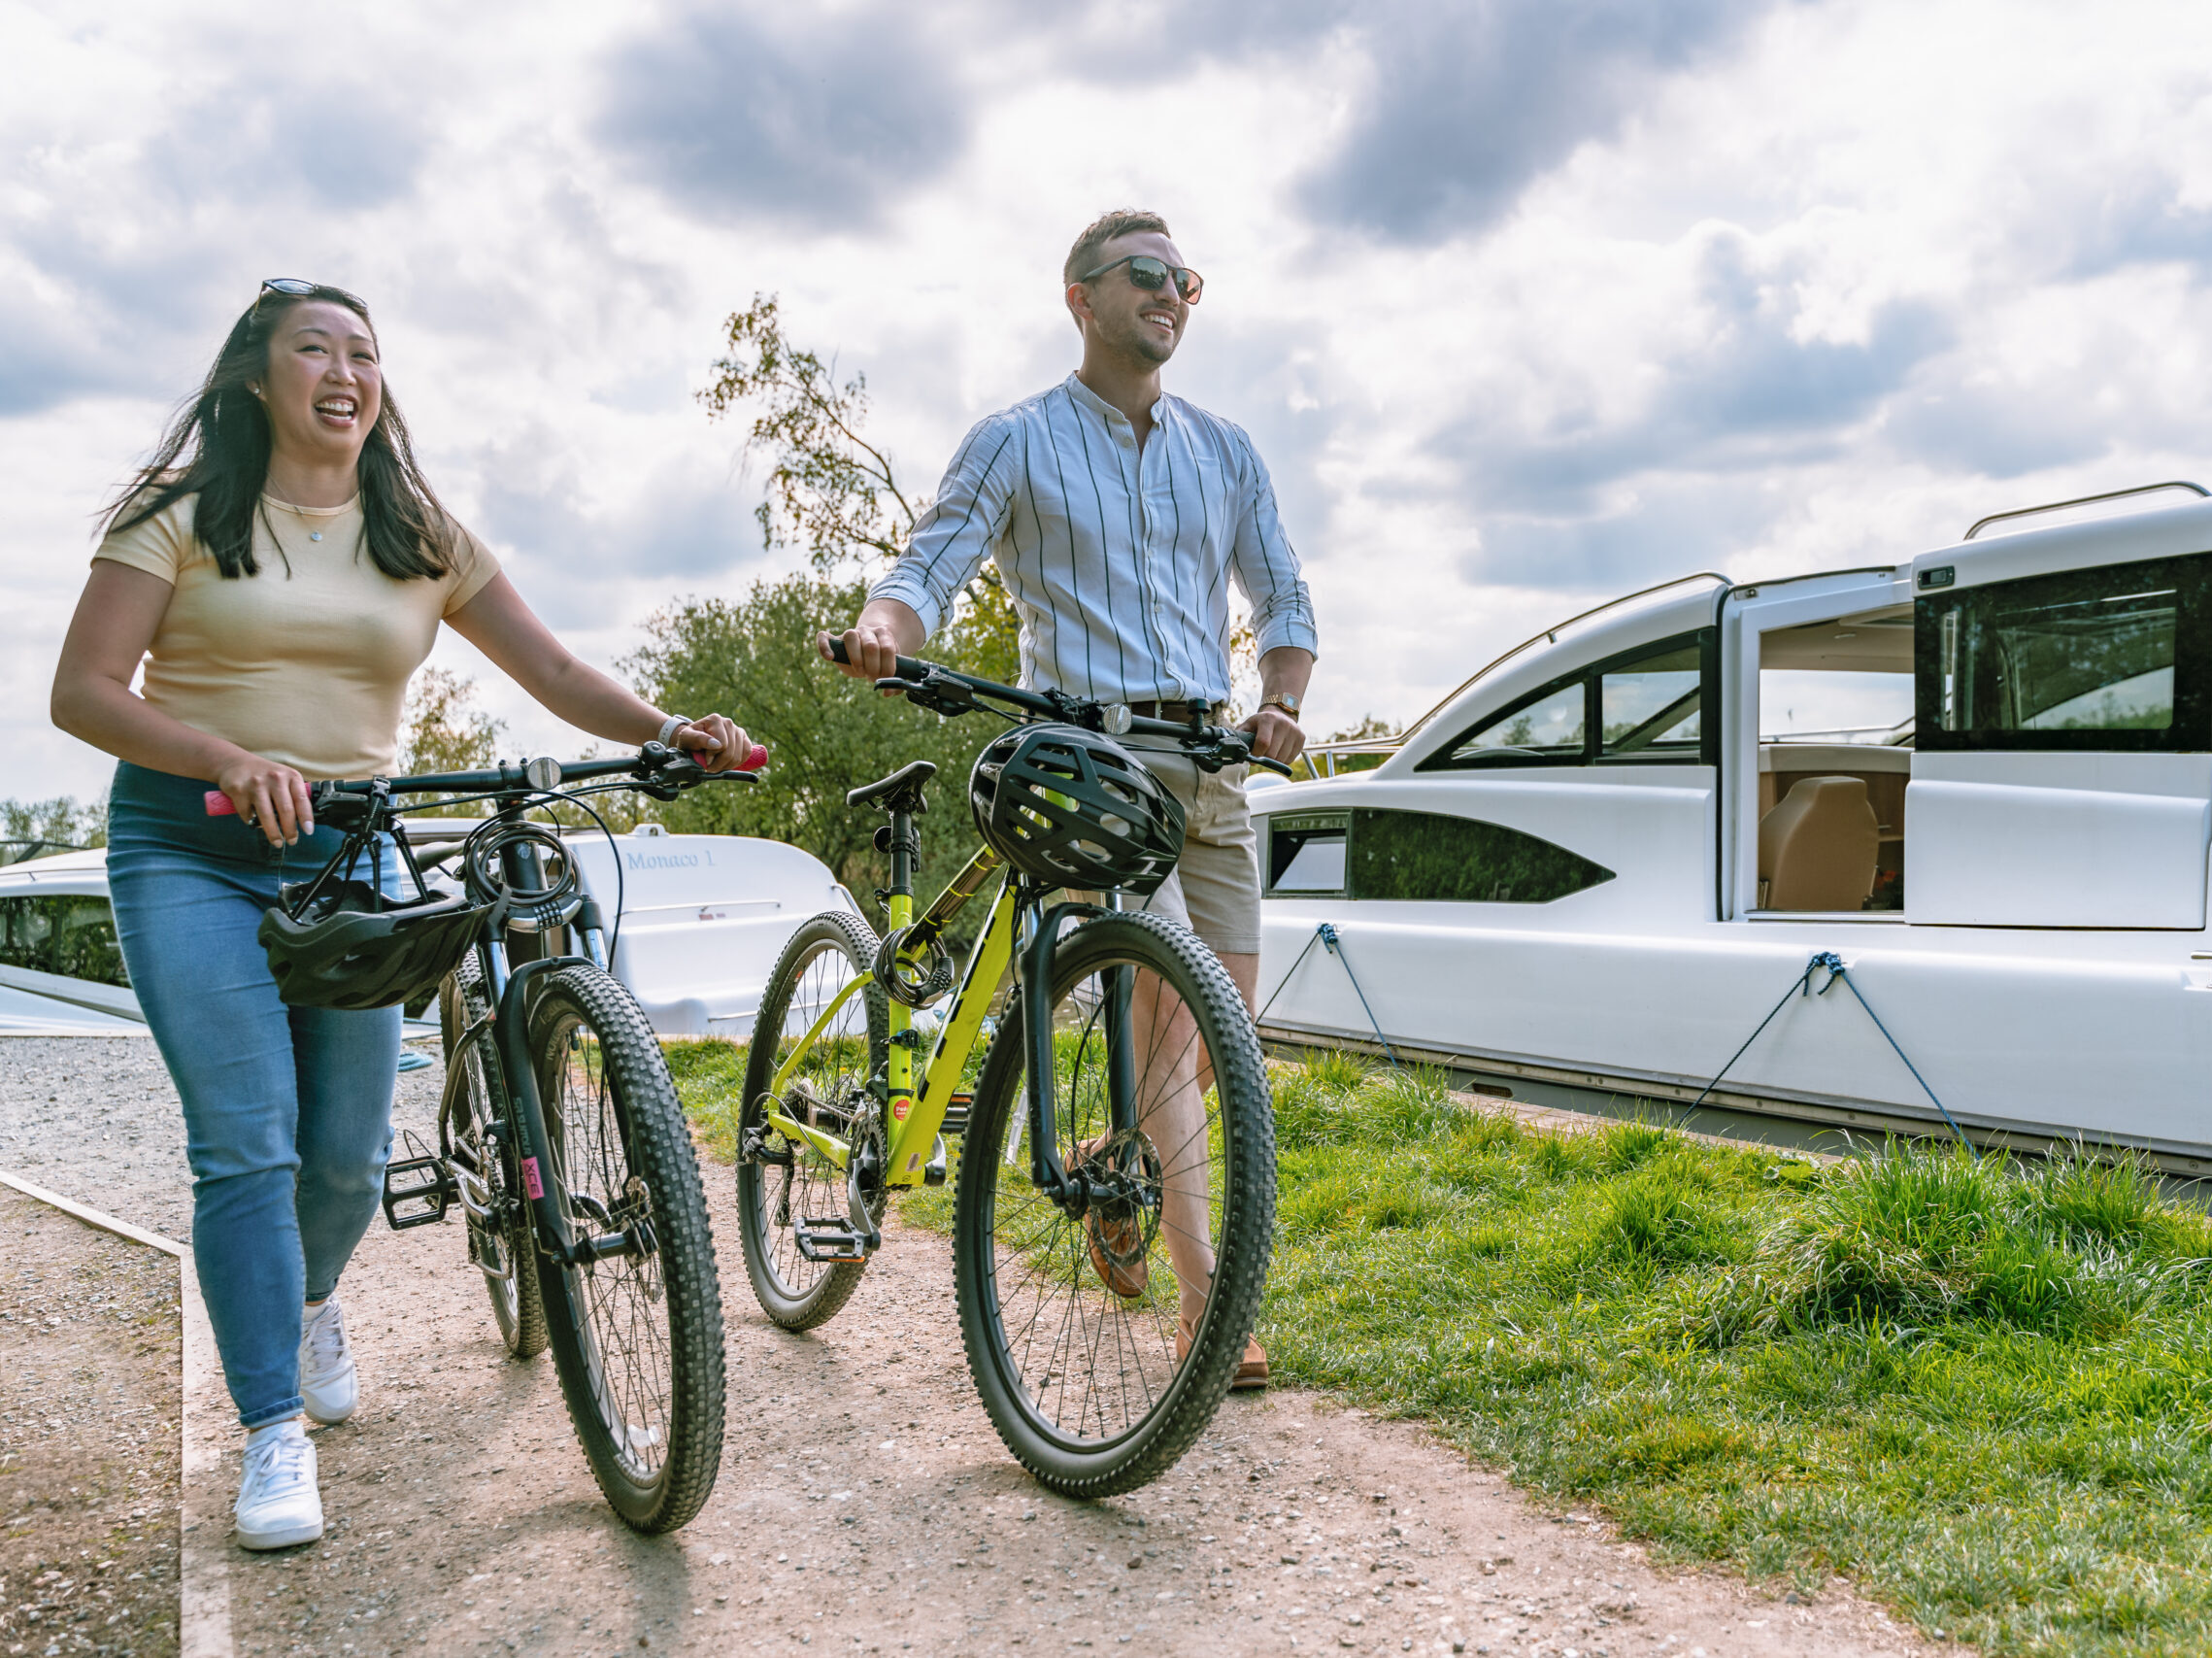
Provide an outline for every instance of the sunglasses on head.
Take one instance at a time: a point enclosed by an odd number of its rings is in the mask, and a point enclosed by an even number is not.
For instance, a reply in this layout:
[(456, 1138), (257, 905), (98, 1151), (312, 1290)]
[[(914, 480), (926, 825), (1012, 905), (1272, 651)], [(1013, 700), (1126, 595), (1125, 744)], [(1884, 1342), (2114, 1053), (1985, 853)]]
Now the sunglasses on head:
[(303, 298), (320, 296), (334, 299), (367, 317), (367, 308), (364, 302), (343, 289), (303, 279), (283, 277), (262, 280), (255, 300), (256, 312), (262, 296), (273, 293), (291, 298)]
[(1123, 264), (1127, 265), (1129, 278), (1133, 286), (1146, 292), (1156, 292), (1162, 289), (1172, 277), (1176, 290), (1185, 303), (1195, 305), (1202, 294), (1203, 281), (1199, 274), (1187, 267), (1173, 266), (1152, 255), (1125, 255), (1092, 270), (1076, 280), (1088, 283)]

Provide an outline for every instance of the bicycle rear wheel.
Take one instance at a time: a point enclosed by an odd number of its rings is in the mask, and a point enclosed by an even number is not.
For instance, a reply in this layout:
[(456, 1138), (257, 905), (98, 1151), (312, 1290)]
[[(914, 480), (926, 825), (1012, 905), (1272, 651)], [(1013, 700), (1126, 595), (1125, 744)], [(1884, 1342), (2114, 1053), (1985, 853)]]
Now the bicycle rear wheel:
[[(547, 1346), (548, 1333), (530, 1224), (523, 1205), (511, 1134), (503, 1141), (494, 1137), (490, 1125), (510, 1108), (494, 1043), (487, 1037), (472, 1044), (459, 1063), (463, 1075), (452, 1098), (455, 1110), (446, 1126), (448, 1141), (457, 1160), (467, 1162), (484, 1190), (486, 1217), (469, 1208), (466, 1222), (469, 1259), (481, 1269), (503, 1343), (514, 1358), (530, 1359)], [(473, 951), (440, 986), (440, 1013), (446, 1065), (453, 1067), (456, 1042), (488, 1010), (479, 964)]]
[[(1273, 1118), (1262, 1055), (1244, 1003), (1216, 956), (1186, 928), (1146, 913), (1100, 915), (1059, 943), (1051, 994), (1056, 1049), (1055, 1128), (1060, 1161), (1102, 1190), (1098, 1200), (1063, 1207), (1031, 1182), (1024, 1023), (1019, 1010), (1001, 1024), (975, 1093), (960, 1167), (954, 1223), (955, 1288), (968, 1360), (987, 1409), (1011, 1451), (1042, 1483), (1069, 1495), (1105, 1496), (1141, 1486), (1172, 1466), (1211, 1419), (1233, 1379), (1254, 1323), (1271, 1254), (1275, 1193)], [(1134, 1119), (1117, 1130), (1110, 1111), (1113, 1067), (1125, 1066)], [(1129, 986), (1128, 1037), (1114, 1036), (1109, 988)]]
[(546, 1117), (553, 1166), (549, 1177), (577, 1235), (597, 1238), (620, 1233), (631, 1240), (626, 1250), (579, 1268), (539, 1261), (551, 1341), (569, 1413), (604, 1495), (628, 1525), (647, 1534), (672, 1531), (694, 1516), (715, 1485), (722, 1445), (725, 1385), (722, 1312), (703, 1186), (682, 1107), (654, 1032), (625, 989), (599, 969), (578, 964), (549, 973), (529, 1011), (528, 1041)]
[[(864, 1263), (811, 1260), (800, 1248), (800, 1226), (810, 1220), (848, 1224), (846, 1173), (809, 1141), (789, 1137), (767, 1122), (772, 1084), (779, 1070), (805, 1047), (777, 1103), (785, 1115), (853, 1142), (856, 1134), (881, 1133), (868, 1084), (885, 1063), (888, 1038), (888, 1004), (881, 988), (871, 984), (852, 994), (810, 1041), (807, 1033), (843, 989), (871, 968), (879, 941), (863, 920), (847, 912), (826, 912), (809, 919), (790, 937), (761, 997), (749, 1054), (740, 1115), (740, 1158), (736, 1178), (745, 1259), (757, 1301), (774, 1323), (800, 1332), (824, 1323), (849, 1301), (865, 1269)], [(870, 1209), (881, 1221), (881, 1199)]]

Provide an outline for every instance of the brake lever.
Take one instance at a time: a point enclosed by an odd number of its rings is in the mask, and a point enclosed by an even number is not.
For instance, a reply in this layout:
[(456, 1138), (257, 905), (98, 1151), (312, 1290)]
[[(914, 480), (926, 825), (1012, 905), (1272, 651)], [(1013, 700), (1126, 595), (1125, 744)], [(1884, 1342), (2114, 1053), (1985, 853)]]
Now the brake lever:
[(911, 702), (945, 717), (956, 717), (975, 710), (977, 705), (972, 689), (956, 680), (933, 672), (919, 680), (893, 676), (873, 682), (879, 691), (900, 693)]

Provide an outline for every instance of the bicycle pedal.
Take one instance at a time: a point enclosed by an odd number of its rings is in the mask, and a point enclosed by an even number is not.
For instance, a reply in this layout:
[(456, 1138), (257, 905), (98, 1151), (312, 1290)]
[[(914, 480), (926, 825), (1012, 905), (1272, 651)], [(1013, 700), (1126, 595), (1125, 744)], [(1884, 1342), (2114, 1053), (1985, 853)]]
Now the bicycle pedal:
[(864, 1264), (868, 1258), (867, 1240), (841, 1220), (832, 1219), (817, 1220), (810, 1219), (793, 1228), (793, 1237), (803, 1259), (816, 1264)]
[(441, 1159), (429, 1153), (411, 1132), (407, 1134), (408, 1149), (416, 1155), (386, 1164), (381, 1203), (388, 1225), (395, 1231), (443, 1222), (459, 1189)]

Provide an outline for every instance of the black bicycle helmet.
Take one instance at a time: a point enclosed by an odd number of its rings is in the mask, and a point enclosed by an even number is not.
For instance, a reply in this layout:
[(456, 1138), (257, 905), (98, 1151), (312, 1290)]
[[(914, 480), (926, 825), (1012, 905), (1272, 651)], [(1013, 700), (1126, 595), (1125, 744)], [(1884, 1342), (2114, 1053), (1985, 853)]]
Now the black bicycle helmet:
[(1041, 722), (1009, 730), (983, 749), (971, 775), (970, 795), (975, 821), (985, 841), (1018, 871), (1043, 883), (1089, 891), (1119, 889), (1143, 897), (1156, 890), (1176, 865), (1184, 841), (1185, 812), (1180, 802), (1125, 749), (1109, 737), (1069, 725)]
[(398, 1004), (434, 990), (480, 936), (488, 906), (457, 894), (435, 892), (404, 900), (381, 896), (365, 881), (335, 881), (294, 916), (282, 906), (268, 908), (256, 932), (283, 1000), (289, 1005), (362, 1011)]

